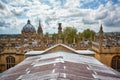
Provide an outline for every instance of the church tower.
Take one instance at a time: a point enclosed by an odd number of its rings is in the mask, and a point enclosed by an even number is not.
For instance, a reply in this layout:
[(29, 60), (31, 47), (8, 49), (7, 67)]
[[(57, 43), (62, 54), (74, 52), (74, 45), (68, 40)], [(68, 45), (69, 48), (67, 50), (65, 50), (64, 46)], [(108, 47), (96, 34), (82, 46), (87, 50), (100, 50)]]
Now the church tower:
[(103, 40), (103, 28), (101, 23), (99, 34), (99, 50), (101, 54), (102, 52)]
[(43, 30), (42, 29), (40, 20), (39, 19), (39, 24), (38, 28), (37, 33), (40, 39), (44, 38), (43, 37)]
[(61, 23), (58, 23), (58, 27), (59, 25), (58, 30), (58, 43), (62, 43), (62, 30)]

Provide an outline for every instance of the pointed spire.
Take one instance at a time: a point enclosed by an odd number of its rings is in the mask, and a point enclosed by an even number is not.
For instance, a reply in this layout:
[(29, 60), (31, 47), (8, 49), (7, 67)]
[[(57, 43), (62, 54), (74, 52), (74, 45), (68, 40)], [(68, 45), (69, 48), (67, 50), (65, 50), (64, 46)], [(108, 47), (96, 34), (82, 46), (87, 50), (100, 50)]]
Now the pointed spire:
[(39, 20), (39, 24), (38, 29), (39, 30), (41, 31), (42, 29), (41, 24), (41, 20)]
[(39, 19), (39, 27), (41, 27), (41, 21)]
[(103, 32), (103, 28), (101, 23), (100, 30), (100, 32)]
[(100, 53), (102, 53), (103, 41), (103, 28), (101, 23), (99, 34), (99, 49)]
[(43, 34), (43, 31), (41, 25), (41, 21), (39, 19), (39, 21), (38, 32), (37, 30), (38, 34)]

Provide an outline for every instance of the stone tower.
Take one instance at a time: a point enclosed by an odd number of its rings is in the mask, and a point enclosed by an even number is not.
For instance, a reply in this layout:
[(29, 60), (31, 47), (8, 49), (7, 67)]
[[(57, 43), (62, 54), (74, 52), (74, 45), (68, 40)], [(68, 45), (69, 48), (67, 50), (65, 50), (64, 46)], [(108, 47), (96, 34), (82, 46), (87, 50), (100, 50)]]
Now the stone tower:
[(101, 54), (102, 52), (103, 40), (103, 28), (101, 23), (99, 34), (99, 48)]
[(58, 23), (58, 43), (62, 43), (62, 30), (61, 23)]
[(40, 20), (39, 19), (39, 24), (38, 28), (37, 33), (40, 39), (44, 38), (43, 37), (43, 32)]

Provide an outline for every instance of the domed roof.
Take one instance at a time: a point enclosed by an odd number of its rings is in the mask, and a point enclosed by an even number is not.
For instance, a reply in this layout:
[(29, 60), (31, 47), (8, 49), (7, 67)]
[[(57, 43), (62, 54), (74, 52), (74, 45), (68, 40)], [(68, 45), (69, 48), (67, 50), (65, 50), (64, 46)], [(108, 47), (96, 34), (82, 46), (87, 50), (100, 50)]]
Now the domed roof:
[(36, 31), (33, 25), (31, 25), (30, 20), (28, 20), (26, 25), (23, 27), (22, 32), (36, 32)]

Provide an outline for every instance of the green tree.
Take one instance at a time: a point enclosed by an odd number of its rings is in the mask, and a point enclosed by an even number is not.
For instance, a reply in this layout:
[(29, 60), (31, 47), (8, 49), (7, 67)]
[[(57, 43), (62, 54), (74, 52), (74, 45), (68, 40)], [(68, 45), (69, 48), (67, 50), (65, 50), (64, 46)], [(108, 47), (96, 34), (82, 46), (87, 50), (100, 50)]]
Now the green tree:
[(81, 41), (83, 38), (83, 33), (80, 33), (79, 31), (78, 35)]
[(77, 29), (73, 27), (65, 27), (63, 30), (63, 37), (64, 39), (66, 35), (67, 36), (68, 42), (69, 43), (73, 43), (74, 36), (76, 39), (77, 35)]
[(57, 38), (57, 33), (53, 33), (55, 34), (52, 34), (52, 37), (53, 39)]
[(82, 33), (85, 39), (90, 39), (92, 37), (93, 40), (95, 33), (93, 30), (87, 29), (82, 32), (84, 33)]

